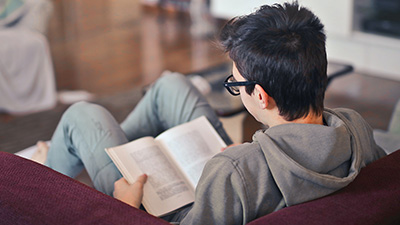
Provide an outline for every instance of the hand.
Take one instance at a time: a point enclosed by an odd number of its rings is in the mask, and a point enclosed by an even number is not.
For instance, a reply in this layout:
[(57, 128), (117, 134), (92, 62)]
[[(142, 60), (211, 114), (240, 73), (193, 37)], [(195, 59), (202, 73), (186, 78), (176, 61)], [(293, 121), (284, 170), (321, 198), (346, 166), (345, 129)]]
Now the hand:
[(136, 180), (133, 184), (129, 184), (125, 178), (120, 179), (114, 183), (114, 192), (113, 194), (115, 198), (120, 200), (136, 208), (139, 208), (141, 204), (143, 196), (143, 187), (147, 180), (147, 176), (148, 175), (144, 174), (140, 176)]
[(241, 145), (241, 143), (236, 143), (232, 144), (224, 148), (221, 148), (221, 152), (225, 151), (227, 148), (239, 145)]

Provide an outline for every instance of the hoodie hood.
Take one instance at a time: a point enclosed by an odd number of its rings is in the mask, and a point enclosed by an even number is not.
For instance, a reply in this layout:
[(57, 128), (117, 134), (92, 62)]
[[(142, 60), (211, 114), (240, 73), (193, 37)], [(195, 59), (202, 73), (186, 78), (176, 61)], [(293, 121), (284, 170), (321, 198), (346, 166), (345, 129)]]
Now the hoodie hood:
[(259, 144), (267, 161), (275, 181), (283, 196), (285, 202), (287, 206), (293, 205), (318, 198), (329, 194), (348, 185), (358, 175), (360, 168), (362, 152), (360, 148), (359, 139), (355, 134), (354, 128), (344, 116), (328, 110), (324, 112), (324, 118), (327, 124), (326, 126), (311, 124), (285, 124), (272, 127), (262, 132), (257, 132), (254, 136), (254, 141)]

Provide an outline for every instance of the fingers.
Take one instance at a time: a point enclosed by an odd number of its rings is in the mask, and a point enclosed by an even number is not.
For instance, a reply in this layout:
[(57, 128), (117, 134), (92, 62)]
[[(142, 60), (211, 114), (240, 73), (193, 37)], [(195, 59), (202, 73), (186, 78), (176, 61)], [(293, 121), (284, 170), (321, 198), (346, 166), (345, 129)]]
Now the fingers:
[(129, 184), (127, 180), (123, 177), (115, 182), (114, 185), (114, 197), (134, 207), (139, 208), (141, 204), (143, 196), (143, 187), (147, 180), (147, 176), (148, 175), (144, 174), (140, 176), (136, 180), (133, 184)]

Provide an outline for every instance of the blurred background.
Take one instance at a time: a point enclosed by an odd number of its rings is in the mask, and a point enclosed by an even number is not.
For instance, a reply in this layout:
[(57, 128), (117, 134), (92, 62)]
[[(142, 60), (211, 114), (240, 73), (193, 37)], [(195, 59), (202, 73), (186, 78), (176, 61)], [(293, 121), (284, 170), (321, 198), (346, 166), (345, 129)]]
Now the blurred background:
[[(71, 103), (82, 99), (103, 104), (120, 122), (140, 99), (145, 88), (159, 77), (163, 71), (168, 70), (189, 75), (197, 74), (204, 75), (215, 73), (226, 75), (230, 74), (230, 60), (217, 46), (215, 37), (223, 24), (234, 16), (250, 13), (261, 5), (285, 1), (257, 0), (248, 1), (238, 0), (0, 0), (0, 151), (16, 152), (33, 145), (39, 140), (49, 140), (62, 113)], [(324, 22), (327, 35), (328, 61), (352, 66), (355, 70), (333, 79), (326, 91), (326, 107), (345, 107), (357, 110), (374, 129), (387, 130), (396, 104), (400, 97), (400, 0), (299, 0), (300, 4), (310, 8)], [(231, 116), (222, 116), (228, 127), (236, 131), (232, 134), (237, 141), (249, 141), (254, 131), (262, 127), (245, 112)]]

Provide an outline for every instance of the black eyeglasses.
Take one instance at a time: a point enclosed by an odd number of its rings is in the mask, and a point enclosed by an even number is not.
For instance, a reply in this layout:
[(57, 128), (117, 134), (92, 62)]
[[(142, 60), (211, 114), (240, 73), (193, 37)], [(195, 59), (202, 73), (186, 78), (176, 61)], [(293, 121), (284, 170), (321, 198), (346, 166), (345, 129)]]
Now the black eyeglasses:
[(245, 86), (254, 85), (258, 83), (255, 81), (245, 81), (239, 82), (234, 79), (233, 74), (229, 75), (231, 76), (228, 76), (223, 84), (224, 86), (229, 92), (230, 93), (235, 96), (240, 95), (240, 92), (238, 86)]

